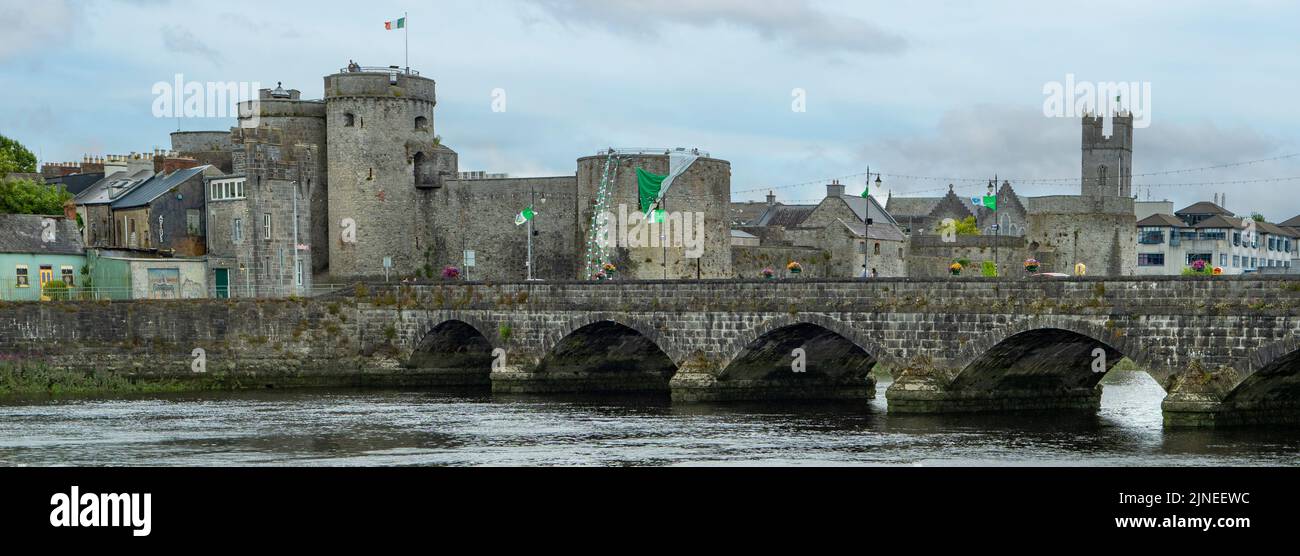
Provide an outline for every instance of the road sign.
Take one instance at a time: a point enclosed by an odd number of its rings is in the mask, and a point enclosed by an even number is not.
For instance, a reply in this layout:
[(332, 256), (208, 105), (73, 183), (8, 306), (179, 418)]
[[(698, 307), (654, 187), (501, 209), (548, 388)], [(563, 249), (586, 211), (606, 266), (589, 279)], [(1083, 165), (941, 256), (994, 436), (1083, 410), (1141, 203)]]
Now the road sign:
[(475, 255), (476, 255), (474, 250), (465, 250), (463, 255), (464, 259), (464, 266), (468, 267), (472, 267), (476, 266), (475, 259)]

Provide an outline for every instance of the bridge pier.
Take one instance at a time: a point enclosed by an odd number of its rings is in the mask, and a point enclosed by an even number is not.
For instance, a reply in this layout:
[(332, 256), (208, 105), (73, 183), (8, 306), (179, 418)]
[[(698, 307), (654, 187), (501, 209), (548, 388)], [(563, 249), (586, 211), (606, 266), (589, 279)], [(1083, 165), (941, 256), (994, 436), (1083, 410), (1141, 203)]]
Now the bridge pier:
[(578, 371), (545, 371), (529, 370), (520, 366), (512, 366), (493, 371), (490, 376), (493, 393), (531, 394), (544, 393), (666, 393), (668, 389), (667, 381), (663, 377), (647, 373), (632, 372), (622, 373), (594, 373)]
[(813, 377), (752, 379), (719, 379), (712, 369), (698, 367), (688, 363), (675, 374), (670, 384), (672, 401), (683, 403), (730, 401), (823, 400), (849, 400), (854, 399), (869, 400), (875, 398), (876, 382), (873, 377)]
[(1046, 385), (1042, 388), (963, 388), (954, 385), (956, 371), (936, 365), (924, 358), (918, 358), (902, 369), (886, 393), (888, 412), (899, 414), (916, 414), (1002, 412), (1056, 410), (1096, 412), (1100, 407), (1101, 385), (1071, 387), (1058, 384)]

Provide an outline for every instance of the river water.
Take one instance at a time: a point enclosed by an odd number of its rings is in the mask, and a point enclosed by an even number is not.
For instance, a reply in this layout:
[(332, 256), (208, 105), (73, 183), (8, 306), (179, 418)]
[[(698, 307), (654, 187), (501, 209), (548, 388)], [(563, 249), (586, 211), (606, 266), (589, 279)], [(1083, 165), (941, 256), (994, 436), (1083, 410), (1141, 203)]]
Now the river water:
[(106, 399), (72, 399), (0, 404), (0, 465), (43, 466), (82, 465), (100, 466), (325, 465), (367, 466), (434, 465), (893, 465), (916, 466), (1015, 465), (1191, 466), (1200, 465), (1295, 465), (1300, 462), (1300, 433), (1286, 429), (1164, 431), (1159, 406), (1164, 393), (1145, 373), (1117, 371), (1107, 378), (1101, 410), (1097, 415), (1043, 414), (987, 416), (893, 416), (886, 414), (883, 380), (877, 398), (869, 402), (671, 405), (665, 398), (505, 396), (463, 391), (304, 390), (200, 393)]

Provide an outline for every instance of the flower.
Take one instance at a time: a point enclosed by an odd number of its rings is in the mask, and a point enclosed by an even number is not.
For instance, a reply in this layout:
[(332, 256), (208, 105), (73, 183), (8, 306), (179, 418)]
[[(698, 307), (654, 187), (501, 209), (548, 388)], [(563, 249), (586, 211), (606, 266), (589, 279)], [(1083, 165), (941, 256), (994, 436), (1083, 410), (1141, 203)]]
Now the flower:
[(1212, 272), (1214, 276), (1222, 275), (1224, 271), (1223, 272), (1223, 268), (1219, 267), (1215, 266), (1217, 267), (1214, 267)]
[(443, 269), (442, 274), (443, 278), (452, 279), (458, 278), (460, 274), (460, 270), (456, 267), (452, 266), (448, 266)]
[(617, 269), (616, 268), (614, 264), (606, 262), (608, 263), (604, 263), (602, 267), (605, 272), (613, 272)]
[(1024, 261), (1024, 268), (1037, 268), (1041, 264), (1035, 259), (1031, 258)]
[(774, 271), (771, 267), (767, 267), (763, 269), (762, 268), (761, 274), (766, 277), (770, 277), (774, 275)]
[(798, 272), (802, 270), (801, 264), (796, 261), (791, 261), (786, 266), (787, 270), (794, 272)]
[(1197, 260), (1193, 262), (1192, 267), (1195, 271), (1200, 272), (1204, 271), (1207, 265), (1207, 263), (1203, 260)]
[(599, 271), (593, 276), (598, 280), (604, 280), (607, 278), (607, 274), (602, 270), (603, 271)]
[(950, 265), (949, 270), (953, 272), (960, 272), (963, 268), (961, 264), (955, 262)]

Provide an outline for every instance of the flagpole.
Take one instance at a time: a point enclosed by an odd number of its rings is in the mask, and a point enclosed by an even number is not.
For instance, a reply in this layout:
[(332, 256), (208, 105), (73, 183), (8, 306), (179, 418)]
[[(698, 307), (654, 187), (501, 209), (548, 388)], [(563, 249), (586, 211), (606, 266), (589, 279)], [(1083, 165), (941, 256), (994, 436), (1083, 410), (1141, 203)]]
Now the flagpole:
[[(531, 281), (533, 277), (532, 272), (533, 269), (532, 264), (533, 260), (532, 249), (533, 227), (533, 218), (529, 218), (527, 221), (528, 244), (527, 276), (527, 280)], [(533, 207), (535, 203), (535, 190), (530, 187), (530, 201), (529, 210), (534, 210)]]
[(407, 74), (410, 75), (409, 60), (409, 18), (407, 12), (404, 12), (403, 20), (404, 24), (403, 29), (404, 29), (405, 49), (405, 65)]

